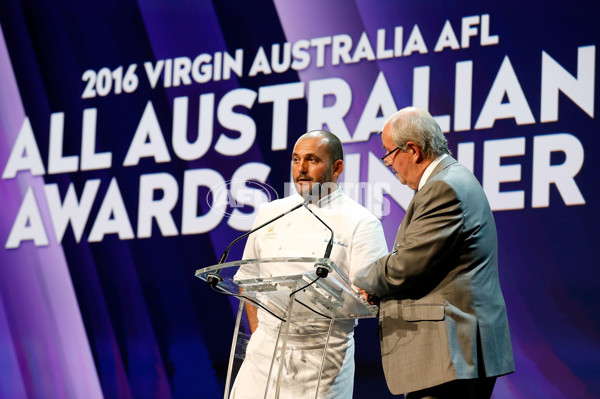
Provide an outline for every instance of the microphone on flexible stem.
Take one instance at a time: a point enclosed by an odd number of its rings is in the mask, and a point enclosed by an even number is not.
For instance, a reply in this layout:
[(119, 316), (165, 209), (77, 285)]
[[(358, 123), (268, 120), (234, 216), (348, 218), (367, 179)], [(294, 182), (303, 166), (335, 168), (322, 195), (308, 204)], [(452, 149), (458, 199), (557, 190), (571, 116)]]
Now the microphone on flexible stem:
[[(226, 261), (230, 248), (238, 241), (248, 236), (254, 232), (262, 228), (284, 216), (304, 206), (305, 207), (321, 194), (321, 184), (315, 181), (312, 186), (310, 193), (303, 202), (284, 212), (283, 213), (240, 236), (233, 240), (227, 247), (221, 256), (218, 264), (222, 264)], [(220, 274), (222, 269), (217, 269), (215, 272), (208, 275), (206, 281), (208, 285), (214, 288), (224, 279)]]
[[(318, 216), (307, 206), (310, 202), (305, 202), (304, 207), (324, 225), (330, 232), (330, 239), (327, 245), (323, 258), (328, 259), (330, 256), (332, 250), (334, 234), (332, 229)], [(315, 263), (316, 270), (316, 274), (318, 277), (325, 278), (327, 277), (330, 270), (328, 265), (321, 263)], [(321, 188), (319, 186), (319, 191)]]

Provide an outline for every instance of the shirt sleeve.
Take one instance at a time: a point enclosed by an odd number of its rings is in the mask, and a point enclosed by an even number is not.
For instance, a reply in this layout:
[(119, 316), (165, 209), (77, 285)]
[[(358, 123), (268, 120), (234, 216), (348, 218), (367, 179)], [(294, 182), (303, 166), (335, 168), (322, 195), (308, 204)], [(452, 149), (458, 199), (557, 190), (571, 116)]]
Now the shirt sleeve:
[(356, 228), (353, 238), (351, 253), (351, 263), (349, 276), (350, 282), (354, 281), (358, 271), (385, 255), (388, 251), (387, 245), (382, 227), (381, 222), (372, 215), (368, 217), (363, 218)]
[[(256, 244), (257, 231), (248, 236), (242, 257), (243, 260), (260, 258), (260, 250)], [(234, 280), (238, 280), (259, 277), (260, 273), (259, 266), (258, 264), (247, 264), (239, 267), (234, 277)], [(265, 213), (262, 204), (259, 208), (258, 214), (252, 227), (254, 229), (261, 224), (264, 217), (260, 216)]]

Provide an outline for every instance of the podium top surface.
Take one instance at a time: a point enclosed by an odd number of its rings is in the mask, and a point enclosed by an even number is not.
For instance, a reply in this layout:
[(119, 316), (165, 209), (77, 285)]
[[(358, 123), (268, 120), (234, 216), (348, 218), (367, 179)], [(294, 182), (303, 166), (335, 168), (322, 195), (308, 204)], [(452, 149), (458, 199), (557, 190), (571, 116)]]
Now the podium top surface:
[[(294, 295), (295, 302), (303, 306), (294, 306), (292, 316), (294, 320), (325, 319), (333, 317), (340, 319), (371, 318), (377, 316), (377, 307), (366, 302), (352, 286), (348, 279), (339, 269), (331, 259), (325, 258), (301, 257), (275, 257), (273, 258), (249, 259), (240, 260), (214, 265), (197, 270), (194, 276), (206, 281), (212, 276), (219, 275), (220, 283), (214, 288), (226, 294), (239, 296), (240, 288), (246, 298), (251, 298), (250, 302), (258, 303), (264, 308), (281, 319), (285, 317), (291, 296)], [(244, 265), (272, 263), (306, 263), (311, 265), (306, 272), (290, 275), (264, 276), (242, 279), (235, 279), (231, 272), (222, 274), (221, 272)], [(314, 264), (329, 269), (330, 273), (326, 278), (318, 278)]]

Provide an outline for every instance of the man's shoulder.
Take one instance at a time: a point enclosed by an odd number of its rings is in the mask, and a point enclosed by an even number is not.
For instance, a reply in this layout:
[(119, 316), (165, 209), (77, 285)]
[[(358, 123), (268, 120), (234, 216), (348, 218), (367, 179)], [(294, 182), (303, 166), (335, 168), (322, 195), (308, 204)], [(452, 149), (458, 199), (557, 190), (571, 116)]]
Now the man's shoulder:
[(347, 214), (348, 217), (353, 217), (359, 219), (378, 220), (372, 212), (367, 208), (351, 197), (346, 194), (342, 192), (340, 198), (342, 207)]
[(457, 198), (461, 201), (465, 202), (486, 200), (484, 191), (480, 183), (470, 170), (457, 162), (454, 162), (435, 175), (423, 188), (423, 194), (434, 195), (438, 196), (443, 194)]
[(436, 184), (443, 184), (442, 182), (452, 185), (478, 182), (476, 178), (470, 170), (449, 156), (444, 158), (441, 163), (436, 169), (430, 180), (439, 182)]

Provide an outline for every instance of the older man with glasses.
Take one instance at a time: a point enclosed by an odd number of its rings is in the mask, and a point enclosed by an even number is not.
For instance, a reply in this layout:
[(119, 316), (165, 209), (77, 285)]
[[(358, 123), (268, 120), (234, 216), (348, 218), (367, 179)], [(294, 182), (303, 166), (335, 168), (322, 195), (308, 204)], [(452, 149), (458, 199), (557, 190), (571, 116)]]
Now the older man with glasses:
[(380, 298), (380, 338), (382, 361), (388, 387), (393, 394), (406, 394), (407, 399), (430, 398), (490, 398), (497, 377), (514, 371), (512, 350), (505, 305), (498, 278), (497, 241), (496, 228), (489, 204), (481, 186), (472, 173), (451, 157), (443, 133), (431, 115), (426, 110), (410, 107), (399, 111), (388, 119), (381, 135), (383, 147), (387, 153), (381, 159), (396, 175), (401, 182), (417, 192), (407, 208), (394, 243), (393, 251), (358, 272), (354, 283), (368, 299)]

